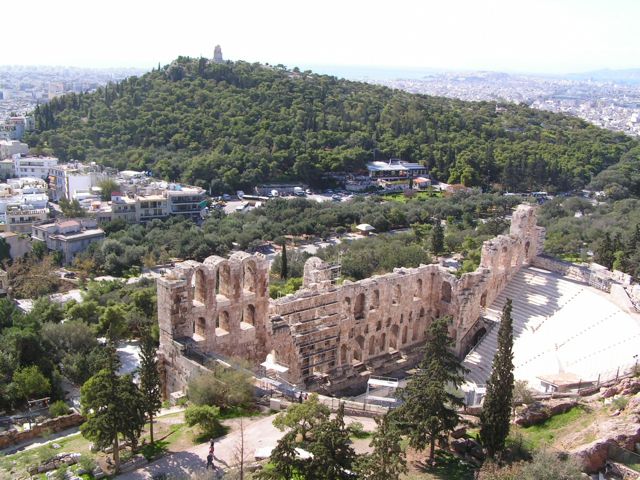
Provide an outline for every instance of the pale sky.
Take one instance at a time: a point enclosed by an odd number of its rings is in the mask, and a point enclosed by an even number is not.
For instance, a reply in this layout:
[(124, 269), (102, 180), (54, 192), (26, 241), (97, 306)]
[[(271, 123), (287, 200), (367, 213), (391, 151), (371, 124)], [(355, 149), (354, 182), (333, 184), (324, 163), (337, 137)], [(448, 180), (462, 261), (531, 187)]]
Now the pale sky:
[(3, 46), (0, 50), (0, 65), (68, 65), (82, 67), (151, 67), (168, 63), (179, 55), (212, 57), (215, 44), (221, 44), (225, 59), (280, 63), (290, 66), (339, 65), (560, 73), (579, 72), (603, 68), (640, 68), (640, 0), (343, 0), (271, 0), (156, 0), (39, 0), (3, 2), (0, 12), (3, 21)]

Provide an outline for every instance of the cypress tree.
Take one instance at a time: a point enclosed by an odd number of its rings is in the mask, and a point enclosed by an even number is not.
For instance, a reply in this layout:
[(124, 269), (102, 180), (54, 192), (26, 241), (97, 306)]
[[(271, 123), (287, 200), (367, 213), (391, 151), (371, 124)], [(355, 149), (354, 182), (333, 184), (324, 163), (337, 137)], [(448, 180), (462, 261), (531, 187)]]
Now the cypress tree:
[(288, 277), (288, 264), (287, 257), (286, 244), (284, 241), (282, 244), (281, 274), (281, 278), (283, 279), (287, 279)]
[(438, 255), (443, 252), (444, 246), (444, 231), (440, 219), (436, 219), (435, 223), (432, 229), (431, 236), (431, 250), (433, 254)]
[(153, 427), (154, 417), (156, 413), (160, 411), (162, 401), (161, 382), (156, 355), (156, 344), (151, 336), (150, 329), (146, 328), (143, 332), (140, 351), (140, 365), (139, 369), (140, 381), (139, 387), (142, 394), (143, 402), (143, 408), (149, 420), (150, 444), (154, 444)]
[(513, 364), (513, 328), (511, 315), (512, 307), (511, 299), (507, 299), (503, 309), (498, 335), (498, 349), (493, 361), (491, 376), (486, 386), (486, 395), (480, 419), (481, 426), (480, 433), (480, 439), (486, 450), (489, 457), (493, 458), (495, 454), (504, 451), (505, 442), (509, 432), (511, 408), (513, 396), (514, 383)]

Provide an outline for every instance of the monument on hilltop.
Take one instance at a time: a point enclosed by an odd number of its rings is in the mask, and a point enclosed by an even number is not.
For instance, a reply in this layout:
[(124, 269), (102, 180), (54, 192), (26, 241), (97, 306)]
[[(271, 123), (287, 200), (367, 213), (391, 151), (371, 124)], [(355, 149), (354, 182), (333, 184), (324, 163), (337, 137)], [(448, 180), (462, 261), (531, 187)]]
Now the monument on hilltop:
[(224, 63), (221, 47), (220, 45), (216, 45), (214, 49), (214, 53), (213, 60), (214, 63)]

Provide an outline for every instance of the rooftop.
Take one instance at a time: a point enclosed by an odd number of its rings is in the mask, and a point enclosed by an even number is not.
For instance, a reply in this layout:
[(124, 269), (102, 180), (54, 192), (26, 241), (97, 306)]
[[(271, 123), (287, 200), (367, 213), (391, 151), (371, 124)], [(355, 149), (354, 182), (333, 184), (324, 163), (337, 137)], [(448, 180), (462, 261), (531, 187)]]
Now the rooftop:
[(404, 161), (396, 159), (392, 159), (387, 162), (381, 161), (377, 161), (371, 162), (367, 164), (367, 169), (370, 171), (407, 171), (419, 169), (425, 169), (425, 166), (417, 163), (409, 162)]

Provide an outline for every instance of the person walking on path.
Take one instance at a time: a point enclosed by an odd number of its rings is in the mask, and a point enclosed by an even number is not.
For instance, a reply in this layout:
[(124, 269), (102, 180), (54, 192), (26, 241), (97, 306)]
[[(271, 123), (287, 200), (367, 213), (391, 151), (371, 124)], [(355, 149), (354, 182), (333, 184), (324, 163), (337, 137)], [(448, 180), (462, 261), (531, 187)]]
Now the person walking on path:
[(213, 462), (213, 455), (210, 450), (210, 452), (207, 456), (207, 463), (206, 467), (207, 471), (211, 466), (211, 469), (215, 470), (215, 468)]

